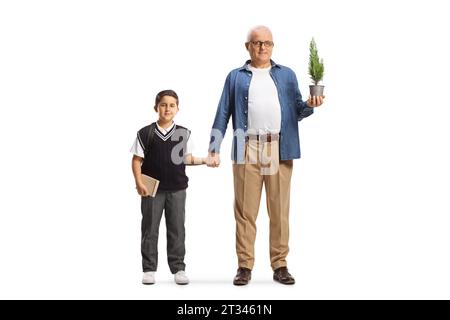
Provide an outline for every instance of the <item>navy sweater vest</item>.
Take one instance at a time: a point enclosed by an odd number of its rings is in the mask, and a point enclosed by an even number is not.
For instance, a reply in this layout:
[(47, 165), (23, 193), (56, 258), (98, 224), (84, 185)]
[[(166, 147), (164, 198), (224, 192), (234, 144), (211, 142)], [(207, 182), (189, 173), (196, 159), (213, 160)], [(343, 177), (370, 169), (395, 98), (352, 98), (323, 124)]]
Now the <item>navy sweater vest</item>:
[(164, 136), (155, 126), (155, 131), (150, 142), (148, 141), (150, 132), (150, 125), (139, 130), (138, 135), (139, 141), (144, 150), (145, 155), (141, 168), (141, 172), (160, 181), (158, 190), (165, 191), (178, 191), (188, 188), (188, 178), (185, 172), (185, 165), (183, 161), (190, 132), (189, 130), (181, 126), (176, 125)]

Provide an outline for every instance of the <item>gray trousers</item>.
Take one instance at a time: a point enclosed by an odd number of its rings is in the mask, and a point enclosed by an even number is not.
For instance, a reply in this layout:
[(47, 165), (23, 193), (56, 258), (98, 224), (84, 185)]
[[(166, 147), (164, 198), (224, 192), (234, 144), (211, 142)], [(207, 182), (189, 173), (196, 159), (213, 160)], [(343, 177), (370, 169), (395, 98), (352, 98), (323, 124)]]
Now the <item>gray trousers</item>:
[(158, 191), (155, 197), (142, 197), (141, 204), (142, 217), (141, 232), (141, 244), (142, 264), (144, 272), (153, 271), (157, 271), (158, 255), (158, 239), (160, 222), (164, 210), (167, 232), (167, 253), (169, 268), (173, 274), (181, 270), (185, 270), (184, 255), (185, 257), (185, 213), (186, 189), (174, 192)]

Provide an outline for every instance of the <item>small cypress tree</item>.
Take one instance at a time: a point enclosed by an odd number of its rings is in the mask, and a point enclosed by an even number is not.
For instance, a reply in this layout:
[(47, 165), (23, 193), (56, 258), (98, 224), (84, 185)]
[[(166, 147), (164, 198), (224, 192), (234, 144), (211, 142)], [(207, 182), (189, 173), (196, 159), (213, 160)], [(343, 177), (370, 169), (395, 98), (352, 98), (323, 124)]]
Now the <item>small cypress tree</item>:
[(319, 57), (317, 47), (314, 39), (313, 37), (310, 43), (310, 50), (309, 69), (309, 73), (310, 77), (316, 86), (323, 79), (324, 69), (323, 59), (319, 59)]

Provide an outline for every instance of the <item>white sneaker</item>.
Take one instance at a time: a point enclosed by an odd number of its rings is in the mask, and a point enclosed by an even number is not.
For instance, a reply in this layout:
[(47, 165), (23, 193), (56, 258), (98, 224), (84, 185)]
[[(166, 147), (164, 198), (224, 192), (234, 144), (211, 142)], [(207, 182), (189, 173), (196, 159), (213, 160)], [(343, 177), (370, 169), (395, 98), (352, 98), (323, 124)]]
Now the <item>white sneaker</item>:
[(143, 275), (142, 283), (146, 285), (154, 284), (155, 282), (155, 272), (144, 272)]
[(181, 270), (174, 274), (175, 283), (179, 285), (185, 285), (189, 283), (189, 278), (186, 276), (185, 271)]

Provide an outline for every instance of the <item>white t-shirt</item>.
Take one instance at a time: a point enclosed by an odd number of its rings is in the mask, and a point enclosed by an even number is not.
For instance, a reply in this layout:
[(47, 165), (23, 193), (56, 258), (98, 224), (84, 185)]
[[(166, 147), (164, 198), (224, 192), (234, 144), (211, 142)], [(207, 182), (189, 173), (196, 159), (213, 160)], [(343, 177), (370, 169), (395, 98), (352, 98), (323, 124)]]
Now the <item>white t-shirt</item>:
[[(137, 156), (144, 158), (144, 151), (137, 137), (136, 138), (132, 147), (130, 150), (130, 152)], [(175, 123), (172, 123), (172, 125), (166, 129), (165, 129), (161, 127), (156, 123), (156, 125), (159, 131), (165, 136), (170, 132), (175, 125)], [(186, 155), (192, 153), (193, 145), (192, 140), (189, 136), (187, 143), (186, 150)], [(154, 133), (159, 135), (159, 132)], [(160, 138), (164, 139), (163, 137)], [(166, 137), (169, 138), (171, 137)]]
[(281, 108), (278, 96), (278, 92), (275, 84), (270, 74), (271, 67), (267, 68), (255, 68), (249, 65), (249, 70), (252, 71), (252, 77), (249, 88), (248, 107), (248, 133), (253, 134), (264, 134), (271, 133), (275, 134), (280, 132), (281, 126)]

